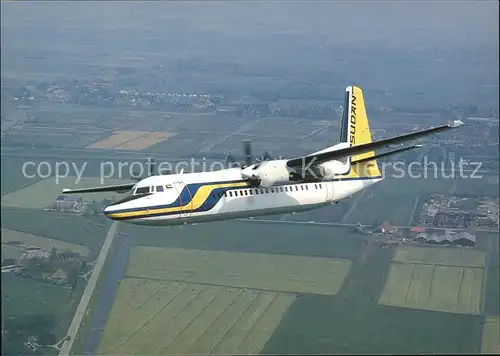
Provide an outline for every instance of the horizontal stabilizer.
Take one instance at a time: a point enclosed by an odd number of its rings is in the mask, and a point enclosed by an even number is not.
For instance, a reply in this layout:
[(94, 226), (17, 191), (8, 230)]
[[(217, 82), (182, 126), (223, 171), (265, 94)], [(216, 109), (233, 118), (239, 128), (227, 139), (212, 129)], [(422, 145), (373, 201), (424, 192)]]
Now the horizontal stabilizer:
[(127, 184), (116, 185), (112, 185), (99, 187), (95, 187), (78, 189), (63, 189), (61, 193), (64, 194), (88, 193), (101, 192), (117, 192), (121, 193), (126, 192), (132, 189), (136, 184), (137, 183), (125, 183)]
[(457, 120), (450, 124), (424, 130), (390, 138), (372, 142), (352, 146), (343, 149), (300, 157), (288, 160), (286, 164), (289, 167), (296, 167), (305, 166), (311, 164), (320, 164), (332, 160), (338, 160), (347, 157), (358, 155), (388, 146), (413, 140), (436, 133), (441, 132), (460, 127), (464, 125), (463, 121)]
[(358, 164), (363, 163), (374, 160), (393, 155), (407, 151), (417, 148), (419, 148), (423, 146), (421, 145), (412, 145), (414, 146), (410, 146), (391, 151), (375, 155), (376, 156), (368, 157), (352, 161), (352, 164)]

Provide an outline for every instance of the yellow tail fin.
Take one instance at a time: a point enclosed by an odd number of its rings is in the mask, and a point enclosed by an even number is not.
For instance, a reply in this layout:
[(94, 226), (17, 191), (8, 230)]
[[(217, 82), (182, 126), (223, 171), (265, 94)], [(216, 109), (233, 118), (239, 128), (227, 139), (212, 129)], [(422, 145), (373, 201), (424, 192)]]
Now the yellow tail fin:
[[(341, 138), (347, 139), (351, 146), (363, 144), (372, 142), (362, 89), (356, 86), (350, 86), (346, 88), (346, 101), (344, 109), (344, 118), (341, 131)], [(375, 152), (371, 151), (357, 155), (351, 157), (352, 166), (349, 175), (351, 177), (371, 177), (376, 178), (381, 177), (381, 175), (376, 159), (357, 164), (356, 165), (355, 161), (375, 156)]]

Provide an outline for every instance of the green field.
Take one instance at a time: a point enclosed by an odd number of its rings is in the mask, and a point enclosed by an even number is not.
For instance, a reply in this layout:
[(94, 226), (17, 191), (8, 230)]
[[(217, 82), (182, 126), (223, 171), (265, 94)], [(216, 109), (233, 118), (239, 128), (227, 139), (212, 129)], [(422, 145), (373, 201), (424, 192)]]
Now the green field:
[[(395, 225), (400, 225), (404, 226), (409, 224), (415, 202), (417, 196), (431, 192), (447, 193), (449, 189), (450, 184), (449, 180), (444, 179), (424, 178), (396, 178), (389, 176), (389, 177), (369, 188), (364, 192), (362, 197), (357, 202), (354, 210), (350, 213), (345, 222), (356, 224), (358, 221), (364, 224), (373, 224), (386, 220)], [(354, 203), (358, 195), (352, 198)]]
[(13, 258), (16, 259), (20, 257), (24, 251), (24, 248), (10, 245), (2, 243), (1, 248), (2, 260), (9, 258)]
[(426, 264), (455, 266), (474, 267), (485, 267), (485, 253), (478, 250), (458, 248), (442, 247), (421, 247), (405, 246), (397, 249), (397, 250), (393, 259), (394, 262)]
[(17, 277), (6, 274), (2, 274), (2, 318), (10, 317), (21, 318), (25, 315), (40, 314), (51, 314), (55, 315), (57, 322), (56, 337), (62, 337), (67, 330), (71, 321), (76, 305), (79, 301), (82, 285), (78, 285), (72, 294), (69, 288), (39, 281), (27, 278)]
[(98, 349), (99, 354), (256, 354), (262, 349), (279, 323), (284, 313), (294, 300), (294, 295), (218, 286), (211, 286), (179, 282), (154, 281), (154, 280), (126, 278), (122, 281)]
[(499, 176), (491, 174), (485, 174), (479, 179), (457, 179), (457, 188), (455, 192), (456, 195), (473, 196), (487, 196), (491, 197), (498, 198), (499, 194)]
[(35, 235), (19, 231), (15, 231), (6, 229), (2, 229), (1, 234), (2, 248), (5, 248), (7, 242), (17, 241), (24, 242), (31, 245), (39, 247), (46, 250), (50, 250), (54, 247), (61, 251), (69, 251), (78, 253), (82, 256), (86, 256), (90, 250), (85, 246), (79, 245), (66, 242), (50, 238)]
[(126, 275), (132, 277), (149, 278), (172, 281), (179, 281), (264, 290), (288, 292), (333, 295), (338, 292), (349, 270), (351, 262), (345, 259), (329, 259), (325, 258), (247, 253), (201, 250), (190, 250), (171, 248), (133, 247), (130, 252), (130, 260)]
[(304, 295), (292, 305), (262, 352), (264, 354), (420, 354), (478, 353), (480, 318), (474, 315), (446, 313), (437, 313), (432, 311), (382, 306), (377, 304), (392, 257), (392, 251), (388, 248), (376, 248), (362, 266), (355, 265), (338, 295), (330, 296)]
[(480, 311), (481, 286), (483, 275), (483, 268), (477, 268), (401, 263), (392, 263), (386, 284), (378, 303), (383, 305), (459, 313), (468, 313), (478, 315)]
[(85, 246), (94, 251), (98, 251), (107, 233), (107, 229), (110, 223), (109, 219), (103, 217), (95, 218), (87, 218), (83, 216), (68, 214), (62, 214), (38, 210), (8, 209), (2, 209), (1, 216), (1, 224), (2, 228), (12, 230), (19, 231), (35, 235), (42, 236), (73, 244)]
[(500, 317), (488, 317), (485, 321), (483, 328), (483, 335), (481, 352), (484, 354), (500, 354)]
[[(61, 190), (65, 188), (85, 188), (97, 186), (128, 183), (131, 181), (119, 179), (108, 179), (102, 184), (99, 177), (84, 177), (78, 182), (76, 176), (74, 177), (68, 177), (61, 179), (57, 182), (55, 177), (48, 178), (28, 186), (2, 196), (1, 207), (7, 207), (31, 209), (41, 209), (45, 208), (55, 201), (60, 194)], [(86, 200), (93, 200), (114, 199), (120, 195), (116, 193), (93, 193), (84, 195)]]
[(358, 253), (363, 241), (363, 235), (353, 233), (347, 228), (313, 225), (285, 225), (278, 223), (261, 223), (246, 221), (234, 221), (216, 222), (178, 227), (155, 228), (122, 224), (120, 230), (127, 234), (132, 244), (142, 246), (175, 247), (187, 249), (199, 249), (271, 254), (278, 254), (353, 259)]

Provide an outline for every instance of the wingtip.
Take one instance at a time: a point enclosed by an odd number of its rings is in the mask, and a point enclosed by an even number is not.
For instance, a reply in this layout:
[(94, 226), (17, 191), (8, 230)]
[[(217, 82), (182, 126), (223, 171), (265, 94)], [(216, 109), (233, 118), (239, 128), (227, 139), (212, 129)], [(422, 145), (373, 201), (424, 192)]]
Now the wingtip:
[(449, 127), (456, 128), (466, 125), (465, 124), (463, 121), (459, 120), (454, 120), (450, 125), (449, 123)]
[(63, 189), (62, 189), (61, 193), (63, 194), (68, 192), (72, 190), (71, 189), (65, 188)]

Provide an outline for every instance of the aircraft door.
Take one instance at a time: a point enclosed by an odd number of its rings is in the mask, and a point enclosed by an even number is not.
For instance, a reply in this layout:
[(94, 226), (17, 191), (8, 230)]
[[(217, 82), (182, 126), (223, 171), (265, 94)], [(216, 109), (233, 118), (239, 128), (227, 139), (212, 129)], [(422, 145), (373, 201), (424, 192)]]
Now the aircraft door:
[(334, 199), (334, 182), (330, 181), (326, 182), (321, 183), (324, 184), (326, 189), (326, 201), (328, 202), (332, 202)]
[(179, 197), (179, 204), (180, 210), (178, 218), (186, 218), (191, 216), (193, 204), (193, 197), (188, 185), (183, 182), (175, 182), (173, 185), (176, 190)]

